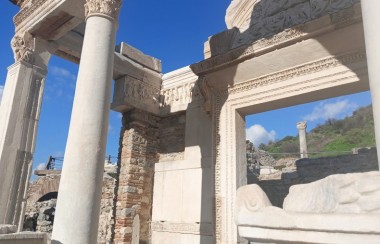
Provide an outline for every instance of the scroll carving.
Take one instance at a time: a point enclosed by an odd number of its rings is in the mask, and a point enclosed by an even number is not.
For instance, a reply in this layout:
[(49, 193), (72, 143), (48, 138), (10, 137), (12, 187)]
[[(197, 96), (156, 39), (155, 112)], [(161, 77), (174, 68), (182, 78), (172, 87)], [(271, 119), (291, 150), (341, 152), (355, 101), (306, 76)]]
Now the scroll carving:
[(108, 16), (114, 19), (118, 19), (119, 14), (122, 3), (122, 0), (86, 0), (85, 9), (85, 13), (86, 17), (90, 16), (94, 14), (103, 14)]
[(14, 57), (16, 62), (23, 61), (29, 63), (33, 63), (34, 59), (33, 51), (29, 46), (28, 48), (28, 44), (25, 39), (19, 36), (15, 36), (12, 40), (11, 45), (14, 53)]

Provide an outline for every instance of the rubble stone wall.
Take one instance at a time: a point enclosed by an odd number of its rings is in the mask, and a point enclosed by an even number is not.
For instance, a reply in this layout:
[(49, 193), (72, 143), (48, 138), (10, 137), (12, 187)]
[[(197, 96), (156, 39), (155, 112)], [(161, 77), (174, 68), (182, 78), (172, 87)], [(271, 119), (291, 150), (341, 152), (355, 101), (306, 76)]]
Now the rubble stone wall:
[[(46, 189), (50, 187), (52, 192), (47, 192), (53, 196), (56, 192), (56, 188), (51, 188), (52, 185), (59, 184), (60, 175), (48, 175), (39, 177), (35, 182), (30, 185), (28, 192), (28, 197), (23, 230), (26, 231), (31, 231), (46, 232), (50, 237), (53, 227), (57, 199), (54, 198), (43, 201), (37, 201), (42, 199), (35, 197), (40, 195), (40, 189)], [(112, 243), (112, 241), (114, 230), (114, 218), (115, 194), (114, 192), (115, 188), (116, 180), (107, 174), (105, 174), (103, 181), (101, 207), (98, 236), (98, 243)]]
[(379, 170), (377, 158), (377, 153), (375, 148), (363, 149), (359, 150), (358, 154), (312, 159), (300, 159), (295, 162), (295, 168), (291, 170), (283, 170), (282, 173), (270, 175), (263, 177), (256, 177), (253, 175), (248, 175), (248, 184), (258, 184), (265, 192), (274, 206), (282, 207), (284, 199), (289, 194), (289, 189), (292, 185), (310, 183), (334, 174), (354, 173), (374, 171), (378, 171)]
[(116, 179), (112, 177), (107, 174), (105, 174), (103, 178), (102, 196), (99, 222), (98, 233), (98, 243), (106, 244), (112, 243), (114, 235), (114, 225), (115, 221), (114, 217), (115, 199), (115, 191)]

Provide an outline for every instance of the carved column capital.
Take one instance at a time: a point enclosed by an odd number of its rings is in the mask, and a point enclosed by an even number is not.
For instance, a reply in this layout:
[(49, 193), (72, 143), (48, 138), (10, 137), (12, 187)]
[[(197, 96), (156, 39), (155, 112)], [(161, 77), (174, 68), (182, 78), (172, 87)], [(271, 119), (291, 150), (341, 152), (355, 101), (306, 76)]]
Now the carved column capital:
[(122, 4), (122, 0), (86, 0), (85, 7), (85, 16), (88, 17), (92, 15), (100, 14), (105, 15), (115, 20), (117, 20), (119, 16), (120, 9)]
[(31, 47), (32, 46), (30, 41), (27, 41), (25, 38), (18, 35), (15, 35), (11, 42), (11, 46), (13, 50), (14, 54), (14, 58), (16, 62), (23, 61), (29, 63), (33, 63), (34, 61), (34, 52)]
[(307, 127), (307, 122), (305, 121), (301, 121), (303, 122), (298, 122), (297, 125), (297, 129), (300, 130), (305, 130)]

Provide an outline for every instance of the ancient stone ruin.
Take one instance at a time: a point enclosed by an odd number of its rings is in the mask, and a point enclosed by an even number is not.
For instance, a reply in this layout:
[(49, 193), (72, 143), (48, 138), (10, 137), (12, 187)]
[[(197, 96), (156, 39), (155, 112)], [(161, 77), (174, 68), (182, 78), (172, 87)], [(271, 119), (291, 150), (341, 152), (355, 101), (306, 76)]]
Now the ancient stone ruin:
[[(125, 43), (115, 44), (121, 0), (20, 0), (11, 2), (21, 7), (14, 19), (16, 33), (12, 41), (15, 61), (9, 68), (0, 110), (0, 243), (47, 243), (49, 238), (53, 244), (91, 243), (213, 243), (280, 242), (284, 243), (305, 242), (374, 242), (380, 239), (378, 188), (378, 172), (340, 175), (332, 175), (311, 184), (291, 187), (283, 209), (272, 206), (266, 194), (256, 186), (247, 186), (245, 116), (318, 100), (367, 90), (371, 91), (377, 143), (380, 139), (379, 36), (376, 22), (380, 24), (380, 1), (360, 0), (232, 0), (226, 15), (228, 30), (214, 35), (206, 41), (203, 61), (163, 74), (160, 60), (145, 54)], [(39, 217), (29, 216), (27, 229), (52, 230), (51, 237), (39, 232), (22, 232), (27, 202), (27, 188), (30, 177), (47, 68), (51, 55), (79, 64), (79, 71), (67, 144), (52, 227), (52, 201), (41, 204), (40, 208), (33, 210)], [(112, 80), (115, 80), (111, 108), (123, 115), (116, 178), (104, 177), (104, 162)], [(331, 203), (346, 209), (342, 212), (329, 211), (322, 214), (312, 206), (296, 197), (293, 192), (312, 191), (322, 185), (319, 197), (323, 208)], [(41, 186), (34, 199), (40, 200), (46, 190)], [(114, 191), (103, 191), (104, 184), (114, 185)], [(361, 208), (340, 206), (350, 202)], [(302, 206), (302, 211), (294, 212), (292, 206)], [(244, 199), (246, 191), (256, 194)], [(362, 197), (370, 192), (372, 197)], [(335, 182), (332, 186), (325, 182)]]

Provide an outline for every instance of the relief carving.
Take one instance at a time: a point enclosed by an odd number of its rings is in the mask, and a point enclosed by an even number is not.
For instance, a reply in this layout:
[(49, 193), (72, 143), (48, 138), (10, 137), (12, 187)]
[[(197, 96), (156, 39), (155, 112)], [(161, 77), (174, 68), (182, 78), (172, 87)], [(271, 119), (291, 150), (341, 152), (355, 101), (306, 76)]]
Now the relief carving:
[(347, 8), (351, 7), (356, 3), (361, 2), (358, 0), (260, 0), (233, 0), (230, 7), (228, 8), (226, 16), (226, 25), (231, 29), (235, 27), (240, 30), (240, 34), (237, 35), (230, 45), (233, 48), (243, 45), (243, 44), (256, 41), (262, 38), (268, 38), (288, 28), (303, 24), (310, 21), (318, 18), (324, 15), (336, 13)]
[(24, 20), (30, 16), (35, 12), (36, 12), (38, 8), (43, 7), (41, 6), (49, 2), (45, 0), (13, 0), (15, 1), (11, 1), (21, 7), (21, 11), (14, 17), (14, 23), (16, 27), (21, 24)]
[(148, 85), (139, 80), (129, 76), (126, 78), (126, 82), (124, 82), (124, 94), (127, 99), (135, 101), (141, 103), (145, 103), (153, 105), (158, 105), (159, 101), (159, 89)]
[(118, 19), (119, 14), (122, 3), (122, 0), (86, 0), (85, 9), (85, 14), (87, 17), (94, 14), (103, 14), (108, 16), (114, 19)]
[(16, 62), (23, 61), (29, 63), (33, 63), (34, 60), (33, 51), (30, 47), (27, 47), (31, 45), (28, 43), (27, 43), (25, 39), (19, 36), (15, 36), (12, 40), (11, 42), (11, 46), (13, 50), (14, 54), (14, 58)]
[(176, 106), (186, 105), (202, 98), (202, 96), (199, 88), (196, 82), (187, 82), (189, 83), (182, 84), (178, 86), (162, 90), (161, 92), (160, 107), (161, 108), (171, 107)]

